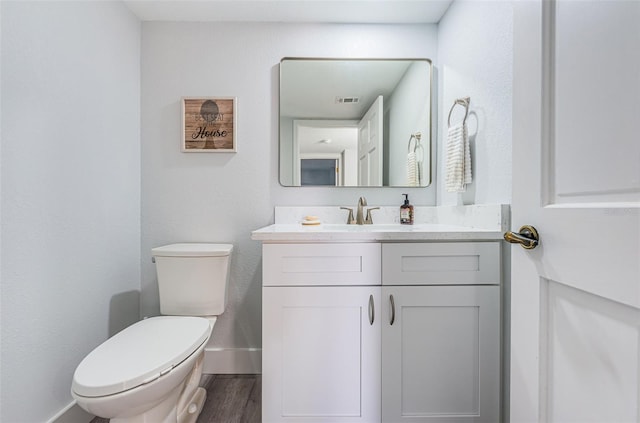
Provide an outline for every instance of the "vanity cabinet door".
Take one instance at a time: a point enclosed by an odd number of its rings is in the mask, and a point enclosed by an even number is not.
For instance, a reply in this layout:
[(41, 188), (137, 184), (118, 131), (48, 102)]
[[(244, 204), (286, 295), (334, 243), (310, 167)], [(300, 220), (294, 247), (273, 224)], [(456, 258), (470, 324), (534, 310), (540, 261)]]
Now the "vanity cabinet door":
[(383, 298), (382, 349), (382, 422), (456, 422), (495, 423), (500, 421), (500, 295), (499, 286), (386, 286), (382, 288)]
[(381, 287), (263, 287), (263, 389), (262, 414), (264, 423), (281, 422), (380, 422), (380, 297)]

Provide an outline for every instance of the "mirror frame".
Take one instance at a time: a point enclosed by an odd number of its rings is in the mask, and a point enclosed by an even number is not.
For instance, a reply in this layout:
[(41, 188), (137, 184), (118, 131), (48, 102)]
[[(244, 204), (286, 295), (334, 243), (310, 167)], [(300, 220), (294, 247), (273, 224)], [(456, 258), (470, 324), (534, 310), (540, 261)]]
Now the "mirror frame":
[[(434, 73), (434, 69), (432, 60), (427, 58), (332, 58), (310, 57), (283, 57), (279, 64), (279, 85), (278, 116), (278, 181), (281, 186), (286, 187), (307, 187), (366, 188), (425, 188), (430, 186), (433, 182), (432, 178), (435, 155), (434, 156), (433, 137), (434, 130), (433, 125)], [(429, 89), (427, 100), (429, 106), (429, 110), (425, 120), (428, 126), (427, 134), (422, 133), (422, 141), (424, 153), (428, 158), (424, 163), (429, 165), (425, 175), (425, 182), (421, 185), (414, 186), (406, 185), (376, 185), (372, 186), (368, 185), (301, 185), (291, 184), (287, 185), (283, 184), (282, 177), (283, 146), (282, 139), (283, 133), (282, 124), (282, 112), (283, 62), (296, 60), (304, 61), (345, 62), (364, 62), (368, 61), (375, 62), (394, 62), (409, 61), (424, 62), (428, 65), (429, 75), (428, 79)], [(295, 120), (304, 120), (309, 118), (302, 117)], [(293, 164), (293, 168), (300, 167)], [(332, 118), (329, 120), (341, 120)], [(411, 138), (407, 141), (411, 142)]]

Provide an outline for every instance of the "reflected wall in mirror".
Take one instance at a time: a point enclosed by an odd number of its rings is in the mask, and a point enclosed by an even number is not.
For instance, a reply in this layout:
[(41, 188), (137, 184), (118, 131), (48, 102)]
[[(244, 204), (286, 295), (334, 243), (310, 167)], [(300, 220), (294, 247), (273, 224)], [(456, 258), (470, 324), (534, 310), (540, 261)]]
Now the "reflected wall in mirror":
[(429, 59), (330, 59), (284, 58), (280, 64), (280, 170), (280, 183), (285, 186), (327, 185), (334, 186), (394, 186), (398, 187), (427, 186), (431, 183), (431, 142), (432, 64)]

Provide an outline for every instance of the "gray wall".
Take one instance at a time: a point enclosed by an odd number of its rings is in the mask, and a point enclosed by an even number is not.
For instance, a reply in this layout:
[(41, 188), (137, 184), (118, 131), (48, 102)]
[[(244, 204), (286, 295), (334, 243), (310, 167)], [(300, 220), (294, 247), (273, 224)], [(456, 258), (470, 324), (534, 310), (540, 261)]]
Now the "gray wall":
[[(454, 1), (439, 24), (439, 61), (438, 78), (440, 90), (439, 102), (438, 205), (473, 204), (509, 204), (511, 200), (512, 88), (513, 34), (513, 14), (511, 1), (459, 1)], [(445, 192), (445, 169), (447, 120), (454, 99), (471, 96), (470, 114), (467, 120), (472, 154), (472, 166), (473, 182), (463, 194)], [(458, 106), (452, 115), (452, 123), (459, 122), (464, 114), (462, 107)]]
[[(147, 22), (143, 24), (142, 49), (142, 314), (149, 315), (159, 314), (156, 274), (150, 259), (150, 248), (177, 241), (204, 241), (229, 242), (235, 245), (231, 276), (231, 294), (228, 309), (217, 322), (210, 346), (229, 348), (261, 347), (261, 278), (260, 243), (250, 240), (250, 231), (273, 222), (273, 207), (277, 205), (355, 205), (358, 196), (365, 195), (371, 204), (401, 205), (401, 189), (315, 188), (284, 188), (278, 184), (278, 64), (284, 56), (319, 57), (424, 57), (436, 59), (436, 25), (350, 25), (239, 23), (161, 23)], [(180, 153), (181, 96), (234, 96), (238, 97), (237, 136), (238, 153)], [(435, 190), (410, 190), (415, 204), (435, 204)]]
[[(389, 185), (401, 186), (407, 184), (407, 157), (410, 137), (412, 133), (421, 132), (423, 137), (421, 141), (422, 149), (415, 149), (415, 144), (413, 140), (411, 146), (423, 160), (421, 181), (427, 182), (437, 169), (429, 169), (430, 160), (435, 151), (436, 139), (429, 146), (428, 139), (431, 122), (437, 125), (437, 115), (433, 115), (430, 122), (431, 104), (425, 98), (424, 93), (431, 91), (432, 101), (437, 99), (437, 87), (430, 88), (428, 81), (431, 75), (424, 77), (424, 64), (414, 63), (407, 71), (403, 78), (395, 89), (387, 105), (390, 109), (389, 116), (389, 143), (395, 148), (389, 147)], [(434, 78), (433, 83), (438, 83)]]
[[(69, 389), (73, 370), (85, 354), (115, 331), (138, 317), (137, 291), (142, 290), (140, 316), (158, 314), (157, 287), (149, 250), (154, 246), (177, 241), (217, 241), (234, 243), (230, 306), (216, 328), (214, 345), (227, 348), (260, 347), (260, 244), (249, 239), (251, 230), (272, 222), (274, 205), (354, 205), (359, 195), (365, 195), (371, 205), (401, 205), (402, 192), (408, 192), (414, 205), (454, 204), (458, 202), (509, 203), (511, 196), (511, 12), (509, 3), (455, 1), (440, 25), (344, 25), (238, 23), (216, 24), (140, 23), (118, 2), (0, 2), (2, 55), (1, 152), (1, 350), (1, 421), (44, 421), (70, 403)], [(443, 143), (450, 104), (455, 97), (470, 95), (476, 120), (474, 184), (463, 197), (443, 192), (443, 149), (438, 145), (438, 175), (430, 188), (284, 188), (278, 184), (278, 63), (283, 56), (351, 57), (427, 57), (433, 59), (438, 85), (438, 143)], [(236, 96), (238, 100), (238, 154), (180, 153), (180, 98), (184, 96)]]
[(140, 282), (140, 232), (139, 55), (140, 23), (121, 3), (85, 2), (23, 2), (1, 1), (1, 84), (2, 88), (1, 225), (1, 356), (2, 412), (0, 420), (4, 422), (43, 422), (71, 403), (70, 390), (73, 371), (82, 358), (111, 334), (137, 319)]

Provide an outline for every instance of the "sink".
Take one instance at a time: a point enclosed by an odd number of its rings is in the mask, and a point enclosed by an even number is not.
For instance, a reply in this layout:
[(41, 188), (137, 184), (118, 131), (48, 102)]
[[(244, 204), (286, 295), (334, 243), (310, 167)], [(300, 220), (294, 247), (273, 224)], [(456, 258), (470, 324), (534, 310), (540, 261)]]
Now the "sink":
[(464, 227), (451, 225), (437, 224), (420, 224), (408, 225), (396, 223), (390, 224), (370, 224), (366, 225), (340, 224), (328, 224), (320, 225), (317, 227), (319, 231), (334, 232), (396, 232), (400, 233), (413, 232), (422, 232), (465, 231), (471, 229)]
[(426, 226), (424, 225), (415, 225), (389, 224), (369, 224), (365, 225), (343, 224), (325, 224), (320, 226), (321, 230), (332, 231), (361, 232), (409, 232), (420, 226)]
[(306, 226), (299, 224), (274, 224), (252, 232), (252, 239), (266, 241), (282, 241), (301, 242), (312, 241), (327, 242), (334, 241), (339, 242), (402, 241), (438, 240), (501, 239), (501, 232), (490, 230), (444, 224), (432, 224), (426, 223), (410, 225), (394, 224), (351, 225), (345, 224), (322, 224), (315, 226)]

